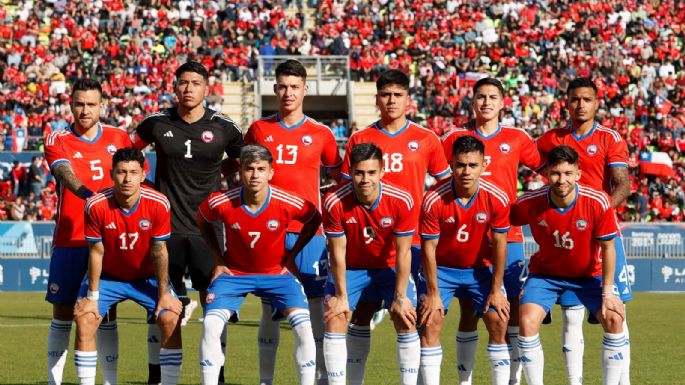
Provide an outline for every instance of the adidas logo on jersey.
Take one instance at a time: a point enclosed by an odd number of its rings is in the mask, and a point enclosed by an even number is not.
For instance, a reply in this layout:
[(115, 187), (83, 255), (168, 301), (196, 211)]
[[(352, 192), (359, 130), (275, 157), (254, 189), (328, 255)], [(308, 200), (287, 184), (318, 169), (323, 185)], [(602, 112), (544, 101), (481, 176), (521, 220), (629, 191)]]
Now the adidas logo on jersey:
[(354, 224), (358, 223), (356, 219), (354, 218), (356, 217), (351, 217), (345, 222), (348, 224)]
[(270, 134), (265, 140), (265, 142), (273, 142), (273, 138)]
[(544, 227), (548, 227), (548, 226), (545, 220), (544, 219), (539, 222), (538, 223), (539, 226)]
[(173, 134), (170, 130), (168, 131), (164, 134), (165, 137), (169, 137), (171, 138), (175, 136)]
[(238, 230), (242, 229), (241, 228), (240, 226), (237, 222), (235, 223), (231, 226), (231, 229)]
[(443, 222), (448, 223), (455, 223), (455, 221), (454, 217), (451, 216), (449, 217)]
[(107, 229), (111, 229), (115, 230), (117, 228), (114, 222), (110, 222), (107, 226), (104, 227)]
[(74, 159), (82, 159), (83, 157), (81, 153), (80, 152), (76, 152), (73, 156)]

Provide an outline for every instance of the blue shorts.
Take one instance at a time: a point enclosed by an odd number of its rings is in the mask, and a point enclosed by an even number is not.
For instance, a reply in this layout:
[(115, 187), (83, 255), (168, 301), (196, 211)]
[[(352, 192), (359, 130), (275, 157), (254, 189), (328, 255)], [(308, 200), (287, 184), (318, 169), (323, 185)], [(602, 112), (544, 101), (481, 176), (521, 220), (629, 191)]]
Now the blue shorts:
[(602, 298), (601, 277), (575, 278), (571, 278), (555, 277), (537, 274), (531, 274), (527, 279), (522, 291), (520, 299), (520, 304), (533, 303), (539, 305), (548, 313), (551, 308), (557, 301), (561, 295), (567, 292), (573, 292), (583, 306), (585, 306), (593, 314), (601, 309)]
[[(382, 304), (386, 309), (390, 308), (394, 299), (396, 276), (395, 269), (389, 268), (384, 269), (374, 269), (346, 270), (346, 282), (349, 306), (352, 311), (356, 308), (357, 304), (361, 301)], [(410, 300), (413, 306), (416, 307), (416, 288), (413, 279), (411, 275), (408, 283), (406, 295)], [(325, 291), (327, 296), (331, 296), (335, 295), (335, 288), (332, 275), (330, 275), (327, 281)]]
[[(614, 284), (617, 287), (619, 296), (624, 303), (633, 299), (632, 290), (628, 281), (627, 268), (627, 262), (621, 236), (615, 238), (616, 262)], [(558, 303), (565, 308), (579, 307), (582, 303), (573, 292), (565, 292), (560, 298)]]
[(88, 262), (89, 249), (86, 245), (85, 247), (53, 247), (50, 263), (47, 292), (45, 300), (54, 304), (73, 305), (76, 301), (82, 281), (86, 275)]
[(303, 287), (294, 275), (288, 273), (279, 275), (231, 275), (223, 274), (213, 281), (208, 288), (208, 292), (206, 301), (205, 312), (216, 309), (226, 309), (232, 312), (238, 312), (248, 293), (264, 298), (268, 298), (276, 309), (284, 313), (287, 308), (308, 308), (307, 299)]
[[(107, 313), (112, 306), (128, 299), (132, 300), (146, 309), (149, 316), (154, 315), (156, 308), (159, 295), (157, 281), (153, 278), (130, 281), (120, 281), (102, 276), (99, 282), (99, 288), (98, 311), (101, 316)], [(86, 297), (88, 288), (88, 279), (84, 278), (79, 293), (79, 298)], [(169, 292), (176, 297), (170, 282), (169, 284)]]
[[(300, 273), (300, 279), (303, 287), (308, 298), (323, 297), (325, 283), (328, 276), (328, 255), (325, 236), (319, 235), (315, 235), (310, 241), (295, 257), (295, 261)], [(285, 246), (289, 251), (293, 248), (299, 236), (299, 233), (287, 233)]]
[(411, 274), (414, 282), (418, 282), (420, 278), (421, 264), (421, 246), (411, 246), (410, 250), (411, 250), (412, 261), (411, 268)]
[(527, 272), (525, 268), (524, 249), (523, 243), (517, 242), (511, 242), (507, 244), (507, 259), (503, 278), (503, 282), (507, 295), (508, 299), (516, 299), (518, 298), (526, 278)]
[[(469, 299), (473, 302), (475, 309), (477, 315), (481, 315), (491, 289), (492, 281), (492, 274), (489, 268), (481, 268), (477, 269), (469, 268), (464, 269), (442, 266), (437, 266), (437, 282), (440, 296), (446, 313), (453, 298), (455, 297)], [(419, 299), (427, 293), (427, 286), (425, 280), (422, 274), (418, 287)]]

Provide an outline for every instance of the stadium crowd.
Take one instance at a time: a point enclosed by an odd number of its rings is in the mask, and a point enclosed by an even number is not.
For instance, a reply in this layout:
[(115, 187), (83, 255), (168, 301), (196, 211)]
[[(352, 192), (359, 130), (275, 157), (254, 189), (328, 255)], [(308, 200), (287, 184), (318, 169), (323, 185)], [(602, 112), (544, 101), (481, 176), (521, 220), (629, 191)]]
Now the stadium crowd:
[[(0, 0), (0, 150), (42, 150), (42, 138), (46, 132), (67, 128), (71, 121), (67, 92), (71, 80), (87, 75), (101, 79), (107, 104), (103, 122), (132, 129), (148, 114), (173, 104), (173, 69), (188, 59), (198, 60), (211, 70), (209, 108), (220, 109), (223, 92), (222, 81), (254, 77), (259, 55), (349, 55), (353, 79), (371, 81), (385, 69), (396, 68), (411, 74), (414, 105), (410, 116), (440, 134), (463, 125), (470, 117), (470, 86), (483, 72), (500, 78), (507, 88), (503, 123), (524, 128), (534, 137), (551, 128), (567, 124), (563, 94), (570, 79), (580, 76), (593, 78), (599, 87), (601, 102), (597, 120), (623, 134), (629, 145), (634, 193), (619, 213), (624, 221), (683, 221), (685, 201), (682, 185), (685, 177), (685, 63), (684, 54), (685, 1), (638, 1), (570, 2), (565, 0), (515, 1), (404, 0), (308, 1), (316, 9), (314, 25), (306, 25), (304, 11), (288, 11), (288, 7), (302, 6), (301, 1), (150, 0), (132, 1), (113, 0), (76, 2), (37, 0), (14, 3)], [(5, 175), (4, 199), (0, 201), (0, 218), (17, 219), (24, 206), (23, 218), (33, 219), (31, 203), (45, 208), (46, 200), (37, 197), (54, 193), (44, 166), (40, 189), (34, 191), (29, 168)], [(639, 173), (639, 159), (642, 151), (665, 151), (673, 161), (674, 175), (661, 177)], [(521, 172), (521, 190), (541, 184), (539, 175)], [(347, 136), (356, 124), (334, 124), (338, 136)], [(51, 218), (51, 211), (38, 208), (37, 219)]]

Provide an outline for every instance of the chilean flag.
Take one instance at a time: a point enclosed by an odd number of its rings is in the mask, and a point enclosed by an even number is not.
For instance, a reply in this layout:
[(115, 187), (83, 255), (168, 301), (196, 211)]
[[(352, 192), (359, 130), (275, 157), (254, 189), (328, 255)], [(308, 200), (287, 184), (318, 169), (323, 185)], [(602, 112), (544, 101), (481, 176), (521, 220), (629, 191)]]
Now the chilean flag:
[(667, 152), (651, 152), (645, 151), (640, 153), (639, 165), (641, 173), (669, 177), (674, 177), (673, 164), (671, 159)]

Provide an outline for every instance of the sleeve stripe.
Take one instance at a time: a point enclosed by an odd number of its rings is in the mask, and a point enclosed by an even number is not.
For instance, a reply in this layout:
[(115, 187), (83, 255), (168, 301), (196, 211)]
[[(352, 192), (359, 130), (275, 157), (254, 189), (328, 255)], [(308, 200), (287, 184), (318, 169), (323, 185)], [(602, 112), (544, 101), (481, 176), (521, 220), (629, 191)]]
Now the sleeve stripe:
[(613, 167), (628, 167), (628, 164), (624, 162), (613, 162), (608, 164), (610, 165), (608, 166)]
[(433, 177), (440, 178), (444, 176), (449, 174), (451, 170), (449, 166), (446, 169), (441, 172), (437, 174), (432, 175)]
[(344, 179), (351, 180), (351, 178), (347, 173), (341, 172), (341, 175)]
[(67, 159), (63, 158), (59, 158), (61, 159), (58, 159), (51, 163), (50, 169), (52, 169), (57, 165), (63, 163), (72, 163)]
[(492, 231), (498, 233), (503, 233), (509, 231), (510, 227), (511, 226), (509, 226), (502, 228), (498, 228), (494, 227), (493, 226)]
[(170, 233), (166, 233), (168, 234), (157, 236), (153, 236), (152, 239), (157, 241), (169, 239), (170, 237)]
[(438, 239), (440, 236), (440, 234), (428, 234), (422, 233), (420, 234), (421, 238), (426, 239)]
[(617, 232), (614, 232), (609, 234), (597, 236), (596, 238), (599, 240), (609, 240), (614, 238), (617, 236)]
[(415, 231), (414, 230), (410, 230), (410, 231), (399, 232), (395, 231), (394, 234), (397, 236), (406, 236), (413, 235)]
[(337, 238), (345, 236), (345, 232), (334, 232), (324, 231), (325, 235), (328, 237), (333, 238)]
[(89, 237), (87, 236), (85, 237), (88, 242), (95, 243), (103, 241), (101, 237)]

